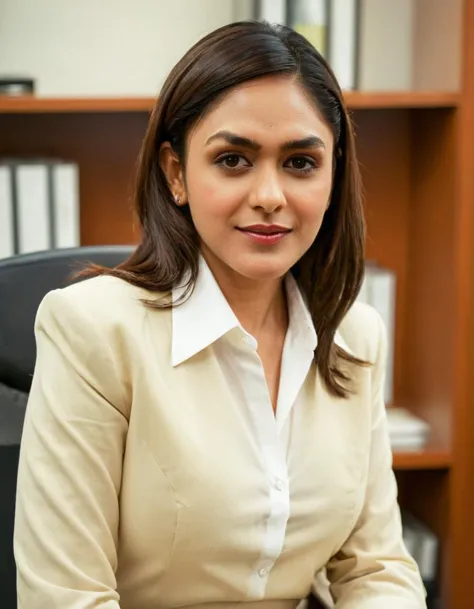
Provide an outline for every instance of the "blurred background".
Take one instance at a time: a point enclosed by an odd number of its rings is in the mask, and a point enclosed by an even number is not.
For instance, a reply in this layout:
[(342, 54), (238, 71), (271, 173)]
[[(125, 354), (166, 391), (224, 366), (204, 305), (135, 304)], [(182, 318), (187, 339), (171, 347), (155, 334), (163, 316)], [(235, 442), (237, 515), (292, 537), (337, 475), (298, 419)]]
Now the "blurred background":
[[(307, 37), (327, 59), (341, 84), (354, 126), (363, 181), (368, 232), (366, 278), (358, 299), (372, 304), (385, 320), (389, 344), (385, 395), (407, 545), (420, 566), (433, 608), (454, 609), (472, 608), (469, 550), (474, 544), (474, 413), (471, 396), (473, 293), (471, 276), (474, 188), (474, 0), (149, 0), (0, 0), (0, 265), (24, 254), (72, 247), (133, 244), (140, 238), (132, 210), (133, 180), (137, 156), (150, 113), (169, 70), (198, 39), (219, 26), (251, 17), (289, 25)], [(2, 582), (15, 577), (10, 535), (14, 501), (14, 483), (0, 498), (0, 608), (14, 609), (2, 601)], [(14, 418), (10, 404), (0, 398), (0, 473), (14, 480), (19, 434), (2, 433)], [(0, 384), (8, 381), (0, 356)]]

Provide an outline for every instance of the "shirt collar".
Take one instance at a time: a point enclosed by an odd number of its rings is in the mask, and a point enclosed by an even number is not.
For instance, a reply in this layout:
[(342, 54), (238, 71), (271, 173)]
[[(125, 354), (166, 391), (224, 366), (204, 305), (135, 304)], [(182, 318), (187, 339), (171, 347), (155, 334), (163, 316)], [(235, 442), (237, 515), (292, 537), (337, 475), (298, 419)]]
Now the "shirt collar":
[[(303, 296), (293, 275), (289, 272), (286, 277), (286, 289), (290, 314), (289, 331), (293, 336), (298, 336), (307, 343), (305, 344), (314, 351), (318, 341), (312, 318)], [(353, 355), (351, 350), (338, 330), (337, 330), (334, 337), (334, 343), (344, 350), (348, 354)]]
[(295, 279), (291, 273), (287, 273), (285, 280), (285, 285), (288, 305), (289, 319), (288, 336), (292, 339), (300, 341), (303, 346), (312, 351), (316, 350), (317, 342), (317, 336), (311, 316), (306, 303)]
[[(221, 338), (236, 328), (246, 335), (250, 336), (242, 327), (227, 301), (204, 258), (200, 256), (198, 276), (193, 291), (182, 303), (172, 308), (172, 365), (176, 366), (189, 359)], [(285, 279), (289, 312), (289, 335), (314, 351), (317, 345), (317, 337), (310, 313), (294, 277), (289, 272)], [(185, 292), (186, 281), (181, 285), (175, 287), (172, 292), (173, 303), (179, 300)], [(350, 354), (350, 351), (338, 331), (334, 342)]]
[[(182, 303), (172, 308), (172, 365), (177, 366), (212, 344), (231, 330), (240, 327), (238, 320), (224, 296), (218, 284), (203, 257), (200, 256), (198, 276), (193, 290)], [(185, 291), (186, 280), (183, 286), (176, 286), (172, 292), (173, 303), (179, 299)]]

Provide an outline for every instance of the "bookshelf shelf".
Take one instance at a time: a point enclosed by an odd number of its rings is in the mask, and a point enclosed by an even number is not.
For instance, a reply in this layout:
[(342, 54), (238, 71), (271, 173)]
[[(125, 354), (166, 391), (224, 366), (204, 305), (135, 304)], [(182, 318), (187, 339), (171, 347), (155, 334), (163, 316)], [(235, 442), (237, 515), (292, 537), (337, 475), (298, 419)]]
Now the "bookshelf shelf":
[(370, 92), (353, 92), (346, 92), (344, 97), (349, 108), (354, 109), (365, 109), (369, 110), (373, 109), (422, 108), (454, 108), (458, 106), (460, 98), (459, 94), (455, 92), (440, 92), (436, 91), (416, 92)]
[[(24, 96), (9, 98), (0, 98), (0, 113), (96, 113), (139, 112), (148, 112), (152, 110), (155, 99), (151, 97), (95, 98), (44, 98), (32, 96)], [(350, 91), (345, 93), (346, 102), (351, 109), (379, 109), (414, 108), (452, 108), (457, 107), (459, 100), (459, 94), (454, 92), (377, 92), (371, 93)]]
[(20, 96), (22, 97), (0, 98), (0, 113), (5, 114), (17, 113), (21, 114), (52, 113), (106, 113), (135, 112), (150, 112), (153, 106), (154, 99), (150, 97), (110, 98), (44, 98), (32, 96)]
[(429, 446), (422, 451), (410, 452), (404, 452), (394, 451), (393, 458), (393, 467), (396, 471), (405, 470), (437, 470), (450, 469), (452, 464), (452, 456), (449, 451), (435, 446)]

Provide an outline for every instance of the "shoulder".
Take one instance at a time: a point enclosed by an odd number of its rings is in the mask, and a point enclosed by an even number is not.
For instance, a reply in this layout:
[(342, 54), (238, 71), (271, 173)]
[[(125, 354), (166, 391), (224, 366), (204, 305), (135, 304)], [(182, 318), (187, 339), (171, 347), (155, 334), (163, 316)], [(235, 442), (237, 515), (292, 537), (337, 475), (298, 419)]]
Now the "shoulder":
[(91, 332), (91, 327), (107, 334), (112, 330), (125, 326), (130, 328), (142, 322), (148, 311), (142, 299), (153, 299), (162, 296), (132, 285), (125, 281), (111, 276), (100, 276), (84, 280), (50, 292), (44, 297), (38, 310), (36, 324), (53, 320), (64, 325), (71, 330), (76, 330), (79, 324), (85, 333)]
[(46, 300), (54, 303), (58, 302), (68, 303), (81, 310), (93, 312), (98, 312), (102, 310), (106, 307), (123, 308), (131, 305), (134, 301), (138, 302), (143, 297), (146, 292), (118, 278), (104, 275), (81, 281), (71, 284), (66, 287), (57, 289), (50, 292), (46, 295)]
[(155, 299), (165, 294), (156, 294), (133, 285), (116, 277), (104, 275), (81, 281), (49, 292), (43, 300), (42, 305), (46, 304), (52, 307), (67, 306), (78, 312), (82, 312), (86, 315), (90, 315), (97, 319), (109, 319), (114, 317), (137, 313), (144, 308), (143, 299)]
[(380, 359), (381, 355), (385, 348), (385, 330), (382, 319), (378, 313), (372, 306), (357, 302), (352, 305), (339, 327), (338, 332), (351, 351), (356, 357), (364, 360), (373, 363)]
[[(134, 286), (120, 279), (109, 276), (100, 276), (51, 291), (44, 297), (37, 312), (34, 329), (37, 347), (37, 362), (41, 360), (51, 350), (76, 371), (121, 411), (124, 416), (128, 416), (131, 400), (134, 369), (142, 364), (141, 349), (154, 331), (161, 340), (156, 342), (165, 348), (168, 342), (164, 339), (170, 325), (169, 310), (153, 311), (143, 303), (141, 299), (155, 299), (165, 294), (156, 294)], [(46, 368), (51, 375), (57, 372), (46, 364)], [(153, 326), (149, 321), (152, 314)]]

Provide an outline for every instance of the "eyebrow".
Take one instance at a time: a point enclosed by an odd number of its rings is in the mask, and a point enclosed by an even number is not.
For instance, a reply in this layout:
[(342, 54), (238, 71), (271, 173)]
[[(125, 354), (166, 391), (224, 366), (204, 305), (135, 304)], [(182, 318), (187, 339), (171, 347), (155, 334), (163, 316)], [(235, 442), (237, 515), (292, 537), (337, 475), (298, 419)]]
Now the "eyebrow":
[[(242, 147), (257, 151), (262, 148), (261, 144), (252, 139), (240, 136), (229, 131), (219, 131), (208, 139), (206, 143), (206, 146), (216, 139), (221, 139), (234, 146)], [(282, 144), (281, 149), (283, 151), (287, 151), (314, 148), (324, 148), (326, 147), (322, 139), (319, 136), (311, 135), (304, 138), (295, 140), (288, 141)]]

